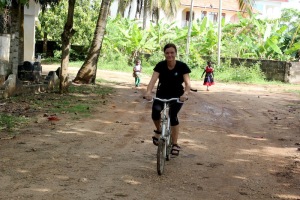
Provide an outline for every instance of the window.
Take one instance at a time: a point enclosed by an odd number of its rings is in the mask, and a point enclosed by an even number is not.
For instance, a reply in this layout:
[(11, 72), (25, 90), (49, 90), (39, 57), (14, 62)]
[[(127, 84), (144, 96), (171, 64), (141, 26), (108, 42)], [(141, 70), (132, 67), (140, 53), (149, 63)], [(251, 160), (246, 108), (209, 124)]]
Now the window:
[[(190, 11), (187, 11), (186, 14), (186, 21), (189, 21), (190, 13)], [(192, 20), (194, 20), (194, 11), (193, 13)]]
[(208, 19), (213, 22), (217, 22), (218, 20), (218, 13), (214, 12), (210, 12), (208, 15)]
[(257, 3), (255, 3), (254, 6), (254, 8), (260, 12), (261, 13), (263, 13), (264, 8), (263, 4)]
[(201, 14), (201, 21), (205, 16), (206, 18), (207, 12), (207, 11), (202, 11)]

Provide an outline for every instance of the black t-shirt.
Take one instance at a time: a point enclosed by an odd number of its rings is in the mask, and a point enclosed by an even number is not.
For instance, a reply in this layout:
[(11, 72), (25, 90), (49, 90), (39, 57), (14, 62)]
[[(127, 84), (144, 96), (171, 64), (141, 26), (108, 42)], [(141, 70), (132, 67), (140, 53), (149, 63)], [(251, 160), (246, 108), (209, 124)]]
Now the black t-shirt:
[(171, 98), (177, 98), (183, 95), (184, 91), (184, 89), (182, 83), (184, 82), (183, 75), (186, 74), (190, 73), (191, 71), (188, 66), (184, 63), (180, 61), (176, 61), (176, 65), (175, 65), (174, 69), (170, 70), (168, 69), (167, 62), (166, 60), (160, 62), (155, 66), (154, 71), (158, 72), (159, 74), (159, 81), (156, 95), (158, 98), (162, 98), (166, 99)]

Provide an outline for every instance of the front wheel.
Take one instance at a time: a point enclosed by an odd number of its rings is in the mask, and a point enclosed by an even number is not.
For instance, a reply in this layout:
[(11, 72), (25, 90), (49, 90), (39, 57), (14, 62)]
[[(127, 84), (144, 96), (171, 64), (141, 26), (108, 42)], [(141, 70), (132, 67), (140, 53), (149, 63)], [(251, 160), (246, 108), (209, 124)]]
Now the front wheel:
[(170, 159), (171, 152), (173, 143), (172, 141), (172, 137), (170, 134), (169, 139), (169, 141), (167, 145), (166, 156), (166, 160), (169, 161)]
[(159, 142), (157, 152), (157, 169), (158, 175), (162, 175), (164, 170), (165, 163), (166, 147), (166, 142), (162, 139), (160, 139)]

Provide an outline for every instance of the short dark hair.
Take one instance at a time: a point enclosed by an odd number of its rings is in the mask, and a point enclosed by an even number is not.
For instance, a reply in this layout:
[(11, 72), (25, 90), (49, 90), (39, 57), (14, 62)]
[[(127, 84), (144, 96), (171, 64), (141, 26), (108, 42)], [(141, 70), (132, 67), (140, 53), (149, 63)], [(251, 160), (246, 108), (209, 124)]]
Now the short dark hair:
[(177, 53), (177, 49), (176, 45), (172, 43), (169, 43), (165, 45), (163, 50), (164, 50), (165, 53), (166, 49), (171, 48), (171, 47), (174, 48), (176, 53)]

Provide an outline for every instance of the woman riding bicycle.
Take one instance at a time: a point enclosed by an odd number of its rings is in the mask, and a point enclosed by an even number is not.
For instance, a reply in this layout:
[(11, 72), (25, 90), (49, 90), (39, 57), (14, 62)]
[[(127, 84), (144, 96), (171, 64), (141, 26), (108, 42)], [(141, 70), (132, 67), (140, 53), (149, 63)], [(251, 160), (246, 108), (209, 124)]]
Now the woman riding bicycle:
[[(163, 99), (178, 98), (183, 102), (188, 99), (188, 95), (191, 87), (189, 74), (191, 71), (188, 66), (184, 63), (180, 61), (176, 60), (177, 50), (176, 46), (171, 43), (164, 46), (164, 52), (165, 60), (158, 63), (155, 67), (150, 81), (148, 85), (147, 90), (144, 96), (148, 100), (152, 100), (152, 96), (151, 93), (158, 79), (159, 81), (156, 93), (156, 97)], [(170, 104), (170, 118), (172, 137), (173, 145), (171, 153), (174, 155), (179, 155), (180, 148), (177, 142), (178, 138), (179, 130), (179, 122), (177, 116), (183, 104), (175, 101)], [(157, 100), (154, 100), (152, 108), (152, 117), (156, 130), (154, 130), (155, 134), (152, 138), (154, 145), (158, 145), (158, 140), (161, 133), (160, 120), (161, 115), (160, 114), (163, 108), (163, 103)], [(184, 81), (185, 87), (182, 86)]]

